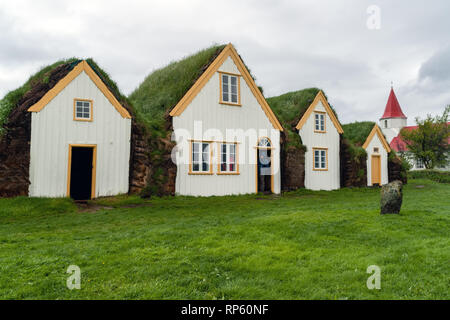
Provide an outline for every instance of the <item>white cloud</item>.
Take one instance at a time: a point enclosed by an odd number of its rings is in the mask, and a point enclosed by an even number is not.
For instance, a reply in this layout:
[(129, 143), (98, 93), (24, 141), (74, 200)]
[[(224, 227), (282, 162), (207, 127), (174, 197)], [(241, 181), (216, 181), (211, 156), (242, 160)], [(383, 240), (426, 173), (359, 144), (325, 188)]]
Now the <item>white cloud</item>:
[[(441, 0), (425, 6), (422, 1), (371, 1), (351, 0), (345, 2), (304, 0), (300, 1), (241, 0), (217, 1), (208, 0), (113, 1), (84, 0), (80, 1), (0, 1), (0, 96), (20, 85), (40, 66), (68, 57), (92, 57), (109, 73), (125, 93), (129, 93), (154, 69), (215, 43), (233, 42), (268, 96), (314, 86), (323, 87), (343, 122), (359, 120), (377, 120), (383, 111), (389, 91), (390, 82), (393, 81), (400, 102), (411, 123), (415, 116), (441, 112), (450, 101), (447, 78), (450, 62), (444, 46), (448, 38), (450, 23), (446, 16), (450, 9), (448, 1)], [(381, 30), (368, 30), (366, 26), (367, 15), (366, 10), (369, 5), (378, 5), (381, 10)]]

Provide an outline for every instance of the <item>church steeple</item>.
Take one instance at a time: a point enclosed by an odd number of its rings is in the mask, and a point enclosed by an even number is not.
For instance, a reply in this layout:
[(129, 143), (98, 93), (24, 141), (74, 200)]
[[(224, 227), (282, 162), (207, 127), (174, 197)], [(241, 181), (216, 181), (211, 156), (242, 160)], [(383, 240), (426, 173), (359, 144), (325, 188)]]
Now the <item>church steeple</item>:
[(407, 118), (403, 113), (392, 86), (391, 85), (391, 89), (390, 93), (385, 109), (384, 113), (380, 120), (384, 119), (393, 118), (402, 118), (406, 119)]
[(388, 100), (383, 114), (380, 120), (380, 126), (388, 142), (390, 143), (394, 137), (398, 135), (401, 129), (407, 125), (407, 118), (403, 112), (398, 101), (391, 83), (391, 88)]

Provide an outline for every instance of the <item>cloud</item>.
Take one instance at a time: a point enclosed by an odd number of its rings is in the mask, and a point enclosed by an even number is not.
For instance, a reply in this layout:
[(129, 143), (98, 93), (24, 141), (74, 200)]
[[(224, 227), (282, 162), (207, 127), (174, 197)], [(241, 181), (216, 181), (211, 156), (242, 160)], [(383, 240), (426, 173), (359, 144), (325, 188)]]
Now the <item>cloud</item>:
[[(124, 93), (130, 93), (151, 71), (215, 43), (233, 42), (268, 97), (294, 90), (316, 86), (324, 89), (343, 122), (359, 120), (377, 120), (383, 112), (392, 80), (404, 111), (410, 119), (428, 112), (438, 113), (449, 100), (448, 92), (449, 51), (443, 46), (447, 41), (450, 22), (445, 16), (450, 10), (450, 2), (443, 0), (435, 0), (432, 5), (423, 6), (422, 1), (350, 0), (344, 3), (332, 0), (312, 1), (229, 0), (225, 2), (212, 0), (112, 1), (83, 0), (79, 1), (50, 1), (0, 0), (0, 96), (20, 85), (40, 67), (62, 58), (73, 57), (93, 57), (115, 80)], [(369, 30), (366, 25), (368, 5), (378, 5), (381, 13), (381, 30)]]

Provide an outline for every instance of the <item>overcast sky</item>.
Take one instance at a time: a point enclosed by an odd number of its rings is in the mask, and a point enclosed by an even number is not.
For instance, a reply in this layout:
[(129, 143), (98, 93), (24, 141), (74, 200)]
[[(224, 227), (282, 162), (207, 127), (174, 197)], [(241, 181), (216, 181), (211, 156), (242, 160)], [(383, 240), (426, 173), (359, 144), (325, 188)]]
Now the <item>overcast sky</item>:
[[(398, 98), (410, 125), (416, 116), (441, 113), (450, 100), (450, 0), (419, 1), (311, 0), (286, 1), (274, 0), (236, 0), (217, 1), (213, 0), (115, 1), (44, 1), (0, 0), (0, 97), (24, 83), (30, 75), (43, 66), (62, 58), (73, 57), (93, 57), (114, 79), (125, 94), (130, 94), (151, 71), (215, 43), (233, 43), (268, 97), (312, 86), (323, 88), (343, 123), (359, 120), (378, 121), (384, 109), (392, 81)], [(374, 4), (379, 10), (379, 15), (371, 8)]]

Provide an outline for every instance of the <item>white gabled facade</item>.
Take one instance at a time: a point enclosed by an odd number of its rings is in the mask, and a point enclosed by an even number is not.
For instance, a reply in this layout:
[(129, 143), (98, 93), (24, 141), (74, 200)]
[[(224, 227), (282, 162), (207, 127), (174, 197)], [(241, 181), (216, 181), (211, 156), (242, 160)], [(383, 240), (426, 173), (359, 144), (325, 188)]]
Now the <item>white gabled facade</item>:
[[(340, 188), (340, 135), (343, 131), (341, 126), (335, 116), (321, 90), (316, 96), (314, 100), (300, 120), (296, 128), (299, 132), (302, 142), (307, 148), (305, 155), (305, 188), (313, 190), (334, 190)], [(319, 126), (316, 128), (316, 115), (318, 115)], [(323, 118), (325, 128), (321, 127)]]
[[(280, 125), (259, 91), (255, 91), (256, 85), (230, 43), (225, 48), (181, 101), (172, 111), (174, 132), (177, 143), (177, 162), (176, 193), (180, 195), (205, 196), (218, 196), (256, 193), (258, 187), (257, 146), (260, 139), (266, 137), (270, 139), (271, 164), (270, 191), (274, 193), (280, 193), (281, 185), (280, 162)], [(197, 157), (192, 151), (193, 141), (209, 144), (208, 155), (210, 160), (207, 172), (194, 172), (193, 159)], [(223, 75), (236, 77), (239, 92), (238, 103), (232, 104), (221, 102), (224, 87), (221, 80)], [(236, 167), (234, 172), (221, 172), (221, 149), (224, 143), (236, 146), (237, 156), (225, 157), (232, 162), (235, 157)], [(186, 97), (192, 97), (186, 103)]]
[(367, 185), (371, 186), (375, 184), (383, 185), (388, 183), (388, 155), (391, 150), (379, 127), (375, 124), (374, 128), (373, 128), (365, 142), (363, 146), (367, 154), (367, 158), (366, 162), (367, 166)]
[[(127, 193), (129, 184), (129, 170), (130, 150), (131, 118), (127, 111), (123, 108), (100, 80), (86, 62), (82, 61), (35, 105), (28, 110), (32, 112), (31, 129), (30, 168), (30, 178), (29, 195), (33, 197), (63, 197), (70, 196), (70, 166), (73, 165), (71, 155), (71, 146), (96, 148), (93, 156), (92, 187), (91, 197), (108, 196)], [(91, 101), (91, 120), (81, 121), (75, 119), (75, 101)]]

